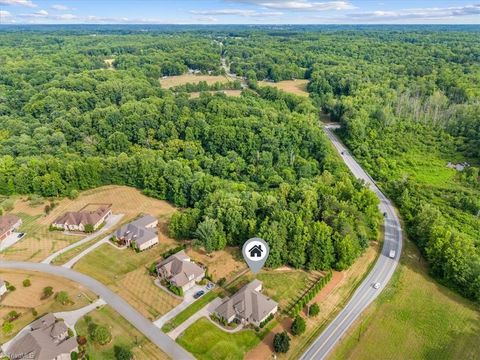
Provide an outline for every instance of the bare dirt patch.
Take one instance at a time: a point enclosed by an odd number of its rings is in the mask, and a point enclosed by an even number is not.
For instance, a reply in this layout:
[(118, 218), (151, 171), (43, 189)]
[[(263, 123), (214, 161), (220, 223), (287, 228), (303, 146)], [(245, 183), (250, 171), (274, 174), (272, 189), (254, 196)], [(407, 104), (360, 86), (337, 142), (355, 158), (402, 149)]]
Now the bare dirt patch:
[[(39, 316), (48, 312), (69, 311), (77, 309), (87, 305), (92, 300), (97, 299), (96, 295), (84, 287), (80, 285), (63, 278), (41, 273), (12, 270), (0, 270), (0, 277), (16, 287), (15, 291), (7, 293), (2, 299), (0, 303), (0, 317), (2, 318), (9, 312), (13, 310), (17, 311), (21, 316), (13, 322), (14, 326), (14, 330), (8, 334), (0, 333), (0, 344), (11, 338), (20, 330), (35, 319), (32, 313), (32, 309), (36, 310)], [(66, 291), (71, 299), (74, 303), (70, 305), (62, 305), (54, 300), (54, 295), (46, 299), (41, 299), (43, 290), (46, 286), (52, 286), (54, 293), (61, 291)], [(28, 287), (23, 287), (22, 281), (28, 278), (32, 285)]]
[(171, 76), (164, 78), (159, 79), (162, 88), (168, 89), (174, 87), (188, 83), (197, 84), (200, 82), (205, 81), (208, 85), (212, 85), (218, 82), (221, 83), (227, 83), (232, 81), (225, 76), (221, 75), (213, 76), (215, 75), (198, 75), (187, 73), (189, 74), (185, 74), (176, 76)]
[(305, 79), (299, 79), (295, 80), (286, 80), (274, 83), (266, 81), (260, 81), (259, 84), (261, 86), (269, 86), (274, 87), (285, 92), (297, 95), (302, 96), (308, 97), (307, 86), (309, 81)]

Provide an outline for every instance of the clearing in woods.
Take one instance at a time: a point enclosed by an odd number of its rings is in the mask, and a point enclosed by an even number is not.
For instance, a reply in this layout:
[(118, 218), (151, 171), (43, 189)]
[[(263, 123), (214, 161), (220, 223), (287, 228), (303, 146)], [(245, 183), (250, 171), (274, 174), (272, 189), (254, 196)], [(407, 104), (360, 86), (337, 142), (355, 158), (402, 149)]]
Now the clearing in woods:
[[(0, 318), (4, 319), (10, 311), (15, 311), (20, 314), (19, 318), (12, 322), (14, 328), (12, 332), (8, 333), (0, 332), (0, 343), (3, 343), (12, 338), (19, 331), (37, 317), (50, 312), (69, 311), (84, 307), (97, 298), (95, 294), (80, 285), (65, 279), (41, 273), (16, 270), (0, 270), (0, 278), (8, 282), (17, 289), (12, 292), (8, 292), (2, 299), (0, 310)], [(54, 294), (61, 291), (66, 291), (73, 303), (69, 305), (63, 305), (54, 300), (54, 295), (42, 300), (43, 289), (48, 286), (52, 286)], [(23, 281), (28, 278), (32, 284), (28, 287), (23, 287)], [(37, 311), (38, 315), (34, 316), (31, 309)]]
[[(204, 91), (213, 95), (215, 94), (222, 93), (230, 97), (237, 97), (241, 96), (242, 90), (221, 90), (219, 91)], [(202, 92), (192, 92), (188, 94), (190, 94), (190, 98), (199, 98), (201, 93), (204, 93)]]
[(65, 198), (54, 202), (57, 204), (47, 216), (44, 211), (44, 207), (49, 203), (45, 198), (33, 203), (25, 197), (19, 197), (15, 199), (14, 209), (10, 213), (17, 215), (23, 219), (23, 225), (20, 229), (27, 234), (24, 238), (1, 254), (0, 258), (8, 260), (41, 261), (50, 254), (63, 248), (81, 239), (83, 235), (67, 235), (61, 232), (47, 230), (55, 218), (68, 211), (77, 211), (88, 205), (91, 209), (91, 204), (112, 204), (112, 212), (125, 214), (122, 222), (133, 219), (141, 213), (148, 213), (161, 219), (169, 218), (177, 209), (165, 201), (155, 199), (144, 195), (137, 189), (125, 186), (110, 185), (101, 187), (83, 192), (75, 199)]
[(175, 76), (169, 76), (165, 78), (160, 78), (159, 80), (162, 87), (163, 88), (167, 89), (181, 85), (187, 84), (188, 83), (197, 84), (200, 82), (205, 81), (208, 85), (212, 85), (216, 83), (228, 83), (232, 81), (229, 78), (223, 75), (202, 75), (204, 74), (199, 75), (188, 73), (184, 74)]
[(307, 91), (307, 85), (309, 81), (305, 79), (298, 79), (296, 80), (286, 80), (278, 82), (260, 81), (257, 83), (261, 86), (269, 86), (274, 87), (285, 92), (301, 96), (309, 97), (309, 93)]

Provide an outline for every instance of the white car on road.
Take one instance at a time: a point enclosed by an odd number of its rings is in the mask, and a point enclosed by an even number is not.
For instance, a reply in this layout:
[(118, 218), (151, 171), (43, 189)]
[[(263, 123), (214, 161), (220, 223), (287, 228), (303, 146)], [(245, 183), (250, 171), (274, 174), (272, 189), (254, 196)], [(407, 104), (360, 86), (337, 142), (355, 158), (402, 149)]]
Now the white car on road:
[(373, 283), (373, 288), (375, 289), (379, 289), (380, 285), (379, 281), (378, 283), (377, 281), (374, 285)]

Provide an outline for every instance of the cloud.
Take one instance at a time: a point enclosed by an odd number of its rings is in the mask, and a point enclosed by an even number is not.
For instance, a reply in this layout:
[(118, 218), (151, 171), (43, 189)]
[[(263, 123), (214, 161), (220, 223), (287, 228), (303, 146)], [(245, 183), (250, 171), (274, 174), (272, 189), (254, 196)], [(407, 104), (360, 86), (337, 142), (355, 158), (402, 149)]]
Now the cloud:
[(279, 16), (283, 14), (280, 12), (259, 12), (254, 10), (240, 9), (214, 9), (210, 10), (191, 10), (190, 13), (198, 15), (215, 16), (232, 16), (253, 17), (266, 17)]
[(35, 4), (30, 0), (0, 0), (0, 5), (20, 6), (29, 7), (33, 8), (38, 6)]
[(306, 0), (299, 0), (295, 1), (283, 0), (274, 1), (264, 0), (226, 0), (229, 2), (237, 2), (261, 6), (268, 9), (274, 9), (294, 11), (317, 11), (340, 10), (348, 10), (357, 9), (354, 5), (347, 1), (336, 1), (318, 2)]
[(44, 18), (49, 16), (49, 13), (45, 10), (40, 10), (33, 13), (20, 14), (18, 15), (19, 17), (30, 18)]
[(455, 17), (472, 16), (480, 15), (480, 4), (471, 4), (473, 5), (439, 8), (441, 7), (427, 8), (418, 8), (404, 9), (392, 11), (377, 11), (356, 13), (348, 14), (347, 16), (352, 19), (368, 21), (382, 21), (418, 19), (447, 19)]
[(59, 11), (66, 11), (71, 9), (67, 6), (62, 4), (54, 4), (50, 7), (52, 8)]
[(212, 16), (205, 16), (203, 17), (196, 17), (194, 20), (198, 21), (200, 23), (214, 23), (218, 22), (218, 19)]
[(8, 18), (12, 16), (10, 12), (8, 11), (0, 10), (0, 18)]

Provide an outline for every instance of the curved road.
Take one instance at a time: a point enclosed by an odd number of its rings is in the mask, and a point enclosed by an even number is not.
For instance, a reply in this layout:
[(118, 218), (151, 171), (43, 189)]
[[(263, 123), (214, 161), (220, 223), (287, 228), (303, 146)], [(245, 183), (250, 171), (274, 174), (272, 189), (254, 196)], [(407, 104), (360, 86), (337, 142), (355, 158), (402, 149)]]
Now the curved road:
[[(332, 142), (355, 177), (364, 180), (380, 199), (380, 203), (379, 208), (381, 212), (386, 214), (385, 219), (385, 237), (382, 251), (376, 263), (373, 268), (355, 292), (346, 306), (328, 326), (301, 357), (302, 360), (320, 359), (324, 359), (332, 349), (339, 341), (353, 323), (373, 300), (378, 296), (390, 279), (394, 272), (398, 263), (402, 248), (402, 231), (400, 222), (395, 212), (394, 207), (388, 198), (382, 193), (373, 180), (360, 166), (349, 153), (345, 147), (333, 133), (330, 126), (326, 125), (324, 129), (327, 135)], [(396, 254), (394, 259), (389, 257), (390, 250), (395, 250)], [(372, 284), (376, 283), (380, 283), (379, 289), (374, 289)]]
[(143, 316), (124, 300), (100, 282), (88, 276), (67, 268), (41, 263), (18, 262), (8, 261), (0, 261), (0, 268), (9, 269), (16, 269), (41, 272), (63, 277), (81, 284), (100, 296), (109, 305), (114, 309), (168, 355), (173, 359), (189, 360), (194, 359), (193, 356), (177, 344), (169, 337), (158, 329), (154, 324)]

